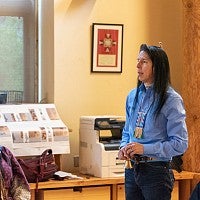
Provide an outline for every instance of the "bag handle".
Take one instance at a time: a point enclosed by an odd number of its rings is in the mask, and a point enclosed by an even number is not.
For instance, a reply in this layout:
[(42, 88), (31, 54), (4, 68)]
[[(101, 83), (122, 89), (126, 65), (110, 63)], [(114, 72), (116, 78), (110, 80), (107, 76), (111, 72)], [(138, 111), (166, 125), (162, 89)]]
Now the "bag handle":
[(48, 155), (52, 155), (52, 149), (48, 149), (46, 150), (41, 154), (40, 159), (40, 166), (44, 164), (45, 160)]
[(44, 168), (46, 167), (45, 160), (48, 155), (52, 155), (52, 149), (48, 149), (44, 151), (40, 157), (40, 161), (39, 165), (40, 169), (40, 173), (43, 175)]
[(51, 155), (52, 153), (52, 149), (48, 149), (46, 150), (41, 154), (41, 158), (44, 160), (45, 159), (47, 155)]

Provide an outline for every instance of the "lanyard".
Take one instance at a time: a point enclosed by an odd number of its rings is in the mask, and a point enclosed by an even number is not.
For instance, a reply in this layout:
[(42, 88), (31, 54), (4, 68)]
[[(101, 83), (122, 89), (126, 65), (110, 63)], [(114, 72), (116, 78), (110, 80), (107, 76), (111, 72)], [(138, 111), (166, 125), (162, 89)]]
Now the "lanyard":
[(136, 138), (142, 138), (143, 134), (143, 130), (145, 125), (145, 122), (147, 114), (149, 111), (152, 105), (153, 101), (151, 102), (146, 111), (147, 112), (143, 111), (142, 106), (144, 99), (145, 98), (147, 94), (142, 98), (139, 110), (137, 114), (137, 117), (135, 127), (135, 131), (134, 129), (133, 136)]

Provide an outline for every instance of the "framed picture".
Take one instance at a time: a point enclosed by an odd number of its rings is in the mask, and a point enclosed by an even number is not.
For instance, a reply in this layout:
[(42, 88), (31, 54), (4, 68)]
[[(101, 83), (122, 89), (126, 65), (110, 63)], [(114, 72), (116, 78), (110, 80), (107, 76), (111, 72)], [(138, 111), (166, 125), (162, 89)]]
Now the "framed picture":
[(92, 26), (92, 57), (91, 68), (91, 72), (108, 72), (121, 73), (122, 71), (122, 59), (123, 37), (123, 24), (111, 24), (93, 23)]

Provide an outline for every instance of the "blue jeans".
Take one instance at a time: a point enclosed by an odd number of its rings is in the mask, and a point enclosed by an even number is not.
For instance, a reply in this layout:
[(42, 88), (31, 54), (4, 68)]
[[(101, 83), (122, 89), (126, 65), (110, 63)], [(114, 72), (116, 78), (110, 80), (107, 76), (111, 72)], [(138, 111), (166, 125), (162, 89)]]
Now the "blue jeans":
[(144, 162), (146, 163), (133, 164), (133, 168), (131, 169), (125, 169), (125, 188), (126, 200), (170, 200), (171, 198), (171, 193), (173, 189), (174, 181), (174, 177), (173, 172), (169, 167), (169, 163), (167, 162)]
[(199, 181), (193, 190), (191, 195), (189, 199), (190, 200), (199, 200), (200, 198), (200, 183)]

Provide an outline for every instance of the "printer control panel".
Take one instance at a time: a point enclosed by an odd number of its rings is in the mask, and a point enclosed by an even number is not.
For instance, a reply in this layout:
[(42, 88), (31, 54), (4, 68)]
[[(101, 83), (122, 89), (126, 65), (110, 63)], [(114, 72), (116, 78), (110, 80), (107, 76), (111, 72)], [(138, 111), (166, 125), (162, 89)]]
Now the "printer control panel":
[(97, 130), (113, 129), (115, 128), (122, 129), (123, 129), (125, 121), (120, 119), (114, 118), (116, 119), (110, 118), (96, 118), (95, 121), (95, 125), (94, 129)]

